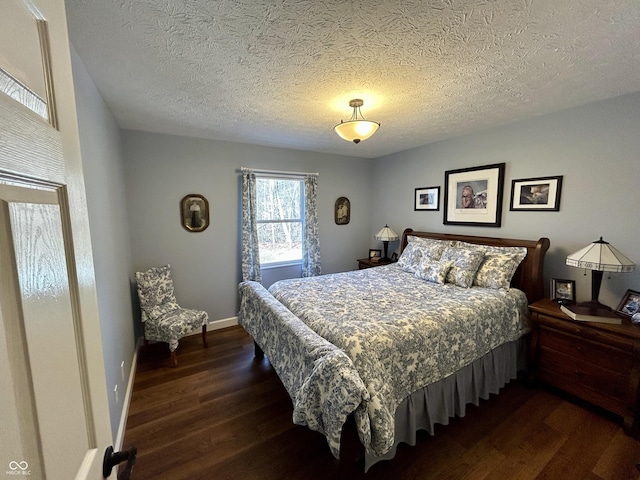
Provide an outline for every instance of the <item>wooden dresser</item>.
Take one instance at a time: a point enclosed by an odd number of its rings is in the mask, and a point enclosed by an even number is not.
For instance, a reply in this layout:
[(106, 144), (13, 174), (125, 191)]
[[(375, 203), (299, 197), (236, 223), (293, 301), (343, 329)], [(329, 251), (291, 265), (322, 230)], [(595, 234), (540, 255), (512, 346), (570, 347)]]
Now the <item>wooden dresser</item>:
[(638, 437), (639, 431), (636, 417), (640, 411), (639, 398), (640, 372), (640, 326), (632, 324), (626, 317), (621, 325), (574, 321), (564, 314), (557, 303), (546, 298), (530, 305), (532, 316), (532, 331), (530, 349), (531, 370), (533, 377), (554, 386), (622, 417), (625, 432)]

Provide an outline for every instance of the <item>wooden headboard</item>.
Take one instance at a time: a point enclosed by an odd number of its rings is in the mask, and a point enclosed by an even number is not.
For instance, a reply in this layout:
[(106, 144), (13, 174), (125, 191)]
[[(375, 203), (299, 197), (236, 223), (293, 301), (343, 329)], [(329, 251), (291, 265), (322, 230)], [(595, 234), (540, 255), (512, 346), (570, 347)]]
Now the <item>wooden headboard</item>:
[(550, 239), (543, 237), (536, 241), (532, 240), (523, 240), (451, 234), (423, 232), (408, 228), (403, 231), (401, 246), (402, 252), (408, 243), (407, 237), (412, 236), (442, 240), (454, 240), (483, 245), (489, 245), (505, 247), (527, 247), (527, 255), (518, 268), (511, 282), (512, 286), (521, 290), (527, 295), (530, 304), (544, 297), (544, 285), (543, 272), (545, 255), (550, 245)]

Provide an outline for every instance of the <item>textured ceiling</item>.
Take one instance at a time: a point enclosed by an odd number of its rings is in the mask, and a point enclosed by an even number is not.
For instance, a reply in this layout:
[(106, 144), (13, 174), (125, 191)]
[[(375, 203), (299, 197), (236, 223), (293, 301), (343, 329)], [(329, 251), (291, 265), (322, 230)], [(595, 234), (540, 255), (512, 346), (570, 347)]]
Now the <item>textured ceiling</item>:
[[(423, 145), (431, 142), (640, 90), (640, 0), (117, 0), (66, 0), (71, 41), (121, 128), (125, 128), (373, 158)], [(350, 117), (349, 99), (364, 98), (363, 115), (382, 124), (375, 136), (355, 146), (334, 134), (333, 125)]]

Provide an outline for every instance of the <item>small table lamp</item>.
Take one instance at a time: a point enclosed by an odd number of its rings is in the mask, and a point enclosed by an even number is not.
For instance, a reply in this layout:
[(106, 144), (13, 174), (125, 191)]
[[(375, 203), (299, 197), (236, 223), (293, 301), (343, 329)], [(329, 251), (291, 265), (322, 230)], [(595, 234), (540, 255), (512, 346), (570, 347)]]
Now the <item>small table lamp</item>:
[(592, 243), (580, 250), (569, 255), (566, 260), (566, 264), (575, 267), (587, 269), (592, 271), (592, 292), (591, 301), (580, 304), (580, 306), (589, 307), (596, 314), (599, 309), (612, 310), (607, 306), (599, 303), (598, 299), (603, 273), (604, 271), (613, 272), (632, 272), (635, 268), (635, 264), (618, 250), (600, 237), (600, 239)]
[(389, 241), (395, 241), (399, 239), (399, 236), (391, 229), (386, 224), (379, 232), (375, 234), (375, 239), (378, 240), (383, 241), (384, 247), (384, 257), (381, 259), (384, 261), (391, 261), (388, 257), (388, 245)]

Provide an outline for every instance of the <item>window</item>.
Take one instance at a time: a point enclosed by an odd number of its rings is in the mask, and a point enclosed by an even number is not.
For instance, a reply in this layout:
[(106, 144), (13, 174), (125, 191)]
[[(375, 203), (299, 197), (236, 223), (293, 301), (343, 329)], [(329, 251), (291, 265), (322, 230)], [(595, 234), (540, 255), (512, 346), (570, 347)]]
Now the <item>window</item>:
[(261, 266), (269, 265), (302, 262), (302, 232), (304, 213), (304, 187), (302, 178), (279, 178), (263, 176), (256, 176), (256, 204), (260, 262)]

